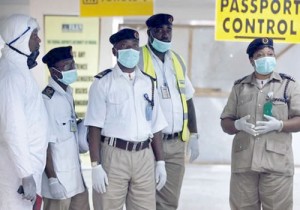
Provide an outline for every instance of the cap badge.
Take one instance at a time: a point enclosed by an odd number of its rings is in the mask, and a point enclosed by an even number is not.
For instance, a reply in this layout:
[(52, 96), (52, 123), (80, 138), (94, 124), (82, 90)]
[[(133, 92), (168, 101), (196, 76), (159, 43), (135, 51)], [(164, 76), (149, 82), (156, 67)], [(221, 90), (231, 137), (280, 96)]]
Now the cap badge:
[(173, 22), (173, 18), (171, 16), (168, 20), (169, 23), (172, 23)]
[(138, 32), (134, 32), (134, 37), (137, 39), (139, 39), (139, 36)]
[(267, 38), (263, 38), (262, 41), (263, 44), (268, 44), (269, 40)]

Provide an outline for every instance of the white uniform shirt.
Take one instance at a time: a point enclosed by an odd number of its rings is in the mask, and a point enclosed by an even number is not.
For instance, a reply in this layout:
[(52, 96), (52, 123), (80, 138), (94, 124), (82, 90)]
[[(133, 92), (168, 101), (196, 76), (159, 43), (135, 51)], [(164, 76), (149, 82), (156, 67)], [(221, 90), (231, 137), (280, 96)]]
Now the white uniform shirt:
[[(151, 56), (156, 74), (157, 82), (157, 87), (161, 106), (165, 117), (168, 123), (168, 127), (163, 130), (163, 133), (171, 134), (173, 133), (182, 131), (183, 119), (183, 109), (180, 94), (178, 88), (176, 77), (176, 71), (174, 67), (170, 51), (165, 54), (165, 58), (164, 63), (152, 52), (150, 47), (148, 46)], [(186, 91), (185, 93), (187, 101), (192, 98), (195, 91), (188, 77), (186, 71), (185, 78), (185, 86)], [(170, 98), (166, 99), (162, 97), (162, 87), (166, 83), (169, 89), (170, 94)]]
[[(47, 113), (43, 102), (41, 93), (33, 76), (27, 65), (27, 57), (11, 50), (6, 44), (2, 50), (2, 56), (0, 60), (0, 158), (0, 209), (6, 209), (23, 210), (32, 209), (32, 203), (16, 193), (17, 190), (22, 183), (22, 178), (26, 177), (33, 173), (37, 188), (37, 193), (41, 194), (41, 177), (44, 170), (46, 160), (47, 140)], [(29, 17), (19, 15), (11, 21), (3, 24), (0, 32), (4, 41), (8, 43), (15, 39), (27, 29), (29, 21), (30, 29), (12, 45), (25, 53), (29, 53), (29, 40), (31, 33), (38, 25)]]
[[(67, 87), (67, 91), (65, 91), (51, 78), (48, 85), (54, 89), (54, 94), (50, 99), (47, 95), (43, 94), (43, 98), (46, 106), (49, 118), (49, 146), (51, 147), (54, 169), (60, 182), (65, 188), (67, 193), (65, 198), (69, 198), (84, 191), (84, 186), (81, 171), (78, 142), (78, 132), (71, 132), (71, 119), (76, 123), (76, 119), (73, 101), (72, 90), (70, 86)], [(48, 178), (44, 172), (43, 176), (42, 189), (42, 196), (49, 198), (53, 198), (49, 190)]]
[(85, 125), (102, 128), (102, 136), (121, 138), (130, 141), (143, 141), (153, 136), (151, 135), (161, 130), (167, 125), (160, 107), (157, 93), (154, 86), (154, 105), (151, 122), (146, 120), (146, 107), (148, 103), (144, 97), (146, 93), (151, 100), (152, 98), (152, 84), (150, 78), (142, 73), (137, 67), (135, 70), (135, 74), (134, 83), (130, 82), (126, 75), (122, 73), (121, 69), (116, 65), (111, 72), (99, 79), (96, 78), (92, 84), (89, 91), (89, 98), (87, 111), (85, 119)]

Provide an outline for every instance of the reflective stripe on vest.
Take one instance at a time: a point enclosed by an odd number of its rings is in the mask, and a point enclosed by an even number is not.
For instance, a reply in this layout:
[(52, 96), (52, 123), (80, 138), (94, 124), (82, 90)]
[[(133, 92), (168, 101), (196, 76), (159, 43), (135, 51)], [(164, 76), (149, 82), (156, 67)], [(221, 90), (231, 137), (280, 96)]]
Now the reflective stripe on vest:
[[(188, 109), (186, 100), (185, 89), (185, 73), (186, 69), (185, 65), (183, 61), (179, 55), (172, 51), (171, 50), (171, 55), (174, 67), (175, 67), (176, 77), (178, 87), (181, 98), (182, 105), (183, 109), (183, 123), (181, 135), (181, 139), (186, 142), (189, 138), (188, 121)], [(153, 63), (150, 52), (147, 46), (143, 46), (141, 51), (142, 53), (142, 62), (140, 62), (140, 69), (143, 69), (144, 72), (148, 74), (154, 78), (156, 78), (156, 76)]]

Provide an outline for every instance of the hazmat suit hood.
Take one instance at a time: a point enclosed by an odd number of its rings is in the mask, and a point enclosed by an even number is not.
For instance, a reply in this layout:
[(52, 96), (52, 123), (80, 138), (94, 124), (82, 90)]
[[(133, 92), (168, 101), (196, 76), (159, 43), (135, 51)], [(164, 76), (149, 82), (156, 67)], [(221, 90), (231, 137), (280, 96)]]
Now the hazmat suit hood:
[[(15, 14), (15, 15), (10, 16), (1, 21), (0, 26), (0, 34), (2, 38), (5, 43), (4, 47), (2, 50), (2, 55), (6, 56), (14, 56), (14, 57), (17, 61), (23, 57), (23, 59), (27, 60), (26, 54), (28, 57), (32, 52), (30, 51), (29, 44), (30, 37), (34, 29), (39, 29), (39, 26), (37, 22), (34, 18), (24, 15), (19, 14)], [(15, 51), (8, 46), (9, 45), (10, 45), (18, 50), (25, 55), (20, 54)], [(19, 54), (19, 56), (16, 55)]]

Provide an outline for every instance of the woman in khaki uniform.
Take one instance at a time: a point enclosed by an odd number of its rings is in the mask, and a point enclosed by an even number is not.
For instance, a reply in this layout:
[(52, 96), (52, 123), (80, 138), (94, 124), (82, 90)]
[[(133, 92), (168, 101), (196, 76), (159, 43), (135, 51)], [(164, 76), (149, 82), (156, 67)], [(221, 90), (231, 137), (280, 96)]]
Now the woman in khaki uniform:
[(221, 125), (224, 132), (231, 135), (235, 134), (232, 147), (232, 168), (230, 186), (230, 205), (232, 210), (258, 210), (262, 209), (267, 210), (291, 210), (293, 207), (293, 182), (294, 166), (292, 146), (292, 132), (296, 132), (300, 131), (300, 86), (293, 78), (287, 75), (272, 71), (276, 68), (276, 60), (273, 45), (273, 40), (269, 38), (259, 38), (252, 41), (247, 48), (247, 52), (251, 65), (255, 68), (253, 73), (240, 79), (235, 82), (227, 103), (221, 115)]

